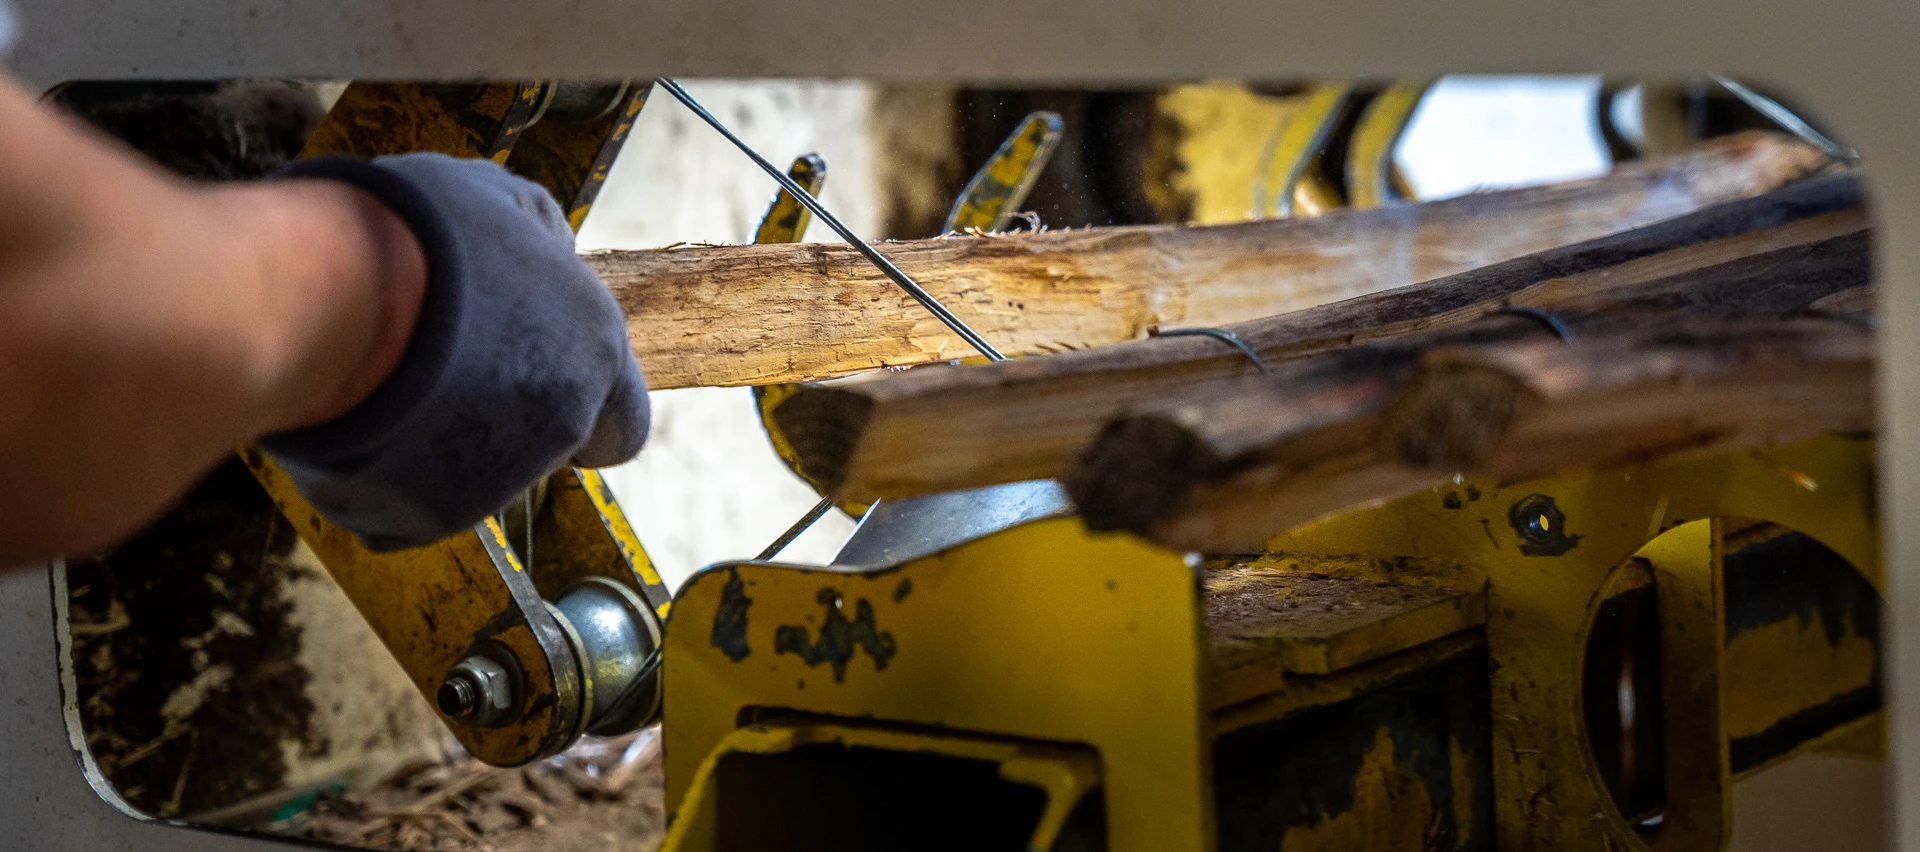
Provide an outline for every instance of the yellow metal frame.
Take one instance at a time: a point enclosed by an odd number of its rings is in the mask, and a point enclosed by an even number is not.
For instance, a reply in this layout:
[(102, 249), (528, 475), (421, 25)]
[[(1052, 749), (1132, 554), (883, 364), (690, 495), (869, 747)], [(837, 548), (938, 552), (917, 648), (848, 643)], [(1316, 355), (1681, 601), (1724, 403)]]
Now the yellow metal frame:
[(1043, 790), (1048, 800), (1026, 847), (1031, 850), (1051, 850), (1075, 806), (1089, 792), (1100, 786), (1101, 775), (1098, 757), (1084, 747), (1045, 746), (981, 737), (896, 730), (849, 724), (777, 721), (739, 729), (728, 735), (698, 767), (691, 796), (678, 811), (663, 843), (664, 849), (701, 850), (716, 848), (718, 827), (723, 818), (718, 809), (715, 776), (726, 756), (737, 753), (776, 754), (811, 745), (830, 745), (940, 754), (995, 763), (1003, 779)]
[[(639, 592), (664, 619), (669, 596), (638, 538), (597, 471), (564, 469), (549, 479), (547, 510), (535, 521), (541, 570), (530, 572), (519, 561), (494, 518), (426, 547), (387, 553), (371, 552), (349, 533), (328, 523), (295, 489), (289, 477), (257, 449), (245, 448), (240, 455), (431, 705), (447, 670), (489, 642), (503, 647), (519, 670), (521, 716), (496, 727), (472, 727), (443, 716), (443, 721), (470, 753), (489, 764), (518, 765), (558, 751), (577, 739), (591, 715), (589, 682), (566, 629), (544, 604), (573, 580), (588, 575), (606, 576)], [(301, 156), (374, 156), (423, 150), (510, 163), (552, 86), (519, 82), (456, 85), (357, 83), (350, 85), (307, 144)], [(538, 163), (534, 177), (554, 192), (577, 228), (644, 101), (646, 86), (625, 91), (610, 114), (579, 126), (540, 129), (535, 151), (521, 156), (520, 164)]]
[(527, 697), (530, 711), (504, 727), (477, 728), (446, 720), (459, 743), (478, 759), (499, 765), (516, 765), (558, 750), (577, 737), (583, 720), (563, 710), (585, 694), (581, 671), (558, 624), (547, 614), (537, 591), (493, 518), (468, 531), (421, 548), (385, 553), (370, 552), (350, 533), (326, 521), (296, 490), (288, 476), (255, 448), (240, 453), (272, 499), (431, 705), (446, 672), (484, 642), (499, 642), (513, 655), (527, 684), (541, 687)]
[[(668, 808), (699, 801), (705, 767), (732, 742), (739, 721), (772, 710), (1090, 746), (1101, 760), (1112, 850), (1212, 848), (1211, 740), (1217, 734), (1347, 697), (1478, 644), (1471, 631), (1478, 614), (1491, 667), (1495, 848), (1613, 849), (1715, 848), (1728, 825), (1727, 676), (1719, 518), (1763, 518), (1813, 537), (1879, 584), (1879, 552), (1872, 510), (1872, 440), (1830, 437), (1782, 448), (1563, 475), (1520, 484), (1464, 483), (1291, 530), (1269, 541), (1270, 563), (1458, 591), (1452, 611), (1415, 609), (1352, 640), (1365, 649), (1325, 675), (1267, 672), (1226, 699), (1208, 692), (1208, 659), (1194, 571), (1183, 557), (1127, 536), (1088, 534), (1075, 518), (1038, 521), (892, 568), (852, 572), (757, 563), (720, 564), (692, 578), (681, 592), (666, 636)], [(1597, 773), (1584, 727), (1581, 688), (1587, 638), (1597, 606), (1639, 573), (1660, 589), (1668, 804), (1665, 827), (1649, 841), (1626, 824)], [(1330, 820), (1302, 831), (1302, 848), (1334, 848), (1352, 833), (1350, 821)], [(1549, 497), (1555, 513), (1544, 525), (1514, 507), (1542, 507)]]
[(1346, 160), (1347, 204), (1356, 210), (1381, 206), (1398, 197), (1410, 197), (1392, 159), (1395, 149), (1420, 102), (1434, 81), (1430, 78), (1396, 82), (1372, 98), (1367, 104), (1353, 133)]
[[(1277, 536), (1268, 542), (1269, 550), (1291, 553), (1447, 557), (1485, 567), (1488, 580), (1487, 642), (1494, 665), (1492, 688), (1497, 847), (1573, 849), (1649, 848), (1647, 842), (1625, 825), (1596, 777), (1581, 720), (1580, 679), (1592, 614), (1618, 568), (1646, 548), (1662, 593), (1663, 647), (1693, 662), (1665, 667), (1669, 800), (1674, 804), (1661, 837), (1688, 836), (1711, 847), (1724, 830), (1726, 762), (1719, 680), (1725, 666), (1720, 651), (1706, 648), (1702, 636), (1719, 646), (1718, 533), (1681, 529), (1682, 543), (1671, 543), (1659, 534), (1691, 521), (1731, 517), (1764, 519), (1806, 534), (1838, 553), (1880, 587), (1879, 543), (1872, 502), (1873, 441), (1832, 436), (1783, 448), (1704, 458), (1672, 460), (1629, 469), (1573, 473), (1523, 484), (1467, 483), (1341, 516)], [(1524, 555), (1510, 514), (1519, 501), (1533, 495), (1551, 497), (1576, 545), (1555, 556)]]
[(1324, 81), (1312, 85), (1300, 110), (1285, 119), (1269, 141), (1253, 191), (1254, 218), (1285, 218), (1296, 214), (1296, 207), (1310, 215), (1339, 206), (1338, 195), (1325, 187), (1320, 177), (1312, 175), (1310, 170), (1330, 140), (1334, 129), (1356, 87), (1353, 81)]
[(943, 233), (976, 231), (991, 232), (1004, 228), (1019, 204), (1023, 203), (1049, 162), (1063, 135), (1064, 125), (1062, 118), (1054, 112), (1041, 111), (1029, 114), (963, 188), (943, 225)]
[(778, 709), (843, 718), (937, 726), (958, 733), (1086, 745), (1100, 756), (1111, 852), (1210, 848), (1212, 817), (1206, 780), (1210, 754), (1202, 684), (1204, 660), (1196, 575), (1184, 558), (1125, 535), (1087, 533), (1077, 519), (1055, 519), (1022, 526), (896, 568), (859, 573), (760, 563), (722, 563), (693, 576), (677, 596), (665, 643), (667, 808), (676, 812), (694, 795), (701, 766), (728, 742), (744, 709)]

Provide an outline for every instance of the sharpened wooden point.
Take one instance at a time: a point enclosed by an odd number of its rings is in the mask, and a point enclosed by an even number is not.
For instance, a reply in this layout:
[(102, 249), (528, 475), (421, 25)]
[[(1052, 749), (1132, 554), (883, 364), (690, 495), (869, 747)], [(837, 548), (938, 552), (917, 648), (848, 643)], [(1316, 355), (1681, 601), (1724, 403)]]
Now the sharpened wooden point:
[(1147, 536), (1154, 520), (1170, 512), (1193, 484), (1217, 469), (1222, 464), (1195, 436), (1173, 418), (1160, 414), (1118, 419), (1108, 424), (1060, 479), (1090, 530), (1098, 531), (1125, 531)]
[(812, 387), (790, 397), (775, 408), (772, 414), (773, 419), (797, 454), (800, 473), (830, 496), (844, 483), (852, 457), (872, 411), (873, 402), (862, 395), (828, 387)]
[(1421, 369), (1401, 387), (1383, 416), (1380, 437), (1384, 455), (1415, 467), (1461, 470), (1475, 468), (1496, 448), (1518, 417), (1539, 403), (1539, 395), (1520, 379), (1496, 368), (1470, 364), (1444, 364)]

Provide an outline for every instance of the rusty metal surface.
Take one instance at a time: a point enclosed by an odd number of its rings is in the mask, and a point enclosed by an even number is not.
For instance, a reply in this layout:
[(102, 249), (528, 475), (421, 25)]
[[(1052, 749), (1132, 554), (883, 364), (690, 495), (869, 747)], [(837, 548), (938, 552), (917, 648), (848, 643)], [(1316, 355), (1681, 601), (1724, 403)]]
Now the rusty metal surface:
[(386, 553), (369, 552), (347, 531), (327, 523), (295, 490), (290, 480), (253, 448), (241, 454), (272, 498), (430, 703), (449, 669), (487, 641), (505, 646), (518, 665), (522, 712), (498, 727), (472, 727), (442, 716), (449, 729), (474, 756), (497, 765), (518, 765), (558, 751), (577, 738), (584, 720), (582, 671), (561, 626), (550, 614), (492, 518), (469, 531), (422, 548)]
[(526, 81), (477, 84), (351, 83), (308, 142), (301, 156), (348, 156), (364, 158), (411, 151), (435, 151), (458, 156), (488, 158), (502, 163), (535, 115), (542, 92), (541, 86)]
[(1276, 551), (1387, 556), (1446, 556), (1486, 568), (1489, 594), (1486, 639), (1492, 657), (1493, 735), (1513, 756), (1494, 763), (1499, 843), (1599, 849), (1638, 842), (1592, 769), (1582, 722), (1579, 672), (1586, 647), (1586, 628), (1620, 568), (1636, 555), (1647, 560), (1660, 590), (1664, 656), (1662, 691), (1667, 809), (1663, 835), (1696, 844), (1724, 835), (1729, 767), (1724, 696), (1717, 682), (1726, 670), (1718, 534), (1690, 521), (1705, 518), (1765, 518), (1809, 535), (1853, 565), (1870, 582), (1878, 578), (1878, 539), (1871, 499), (1872, 441), (1833, 437), (1782, 448), (1617, 470), (1567, 474), (1532, 483), (1449, 487), (1288, 532), (1269, 543)]
[(1037, 480), (880, 503), (863, 518), (832, 561), (835, 566), (881, 567), (901, 563), (969, 542), (1022, 523), (1072, 514), (1071, 504), (1060, 484), (1051, 480)]
[(1419, 580), (1422, 566), (1407, 566), (1404, 580), (1382, 578), (1404, 573), (1373, 560), (1326, 559), (1311, 555), (1273, 555), (1209, 570), (1205, 583), (1205, 613), (1216, 680), (1230, 680), (1232, 670), (1252, 666), (1281, 669), (1293, 674), (1325, 674), (1408, 649), (1482, 624), (1485, 619), (1484, 579), (1467, 590)]
[(680, 589), (667, 633), (665, 726), (668, 806), (679, 809), (701, 785), (700, 768), (755, 708), (772, 708), (1053, 742), (1082, 743), (1097, 750), (1103, 773), (1110, 850), (1207, 848), (1213, 819), (1206, 799), (1202, 638), (1195, 622), (1198, 599), (1192, 570), (1182, 557), (1122, 536), (1089, 535), (1075, 518), (1038, 520), (889, 569), (836, 570), (754, 563), (723, 563), (694, 576)]
[[(498, 765), (519, 765), (564, 748), (581, 734), (589, 714), (585, 674), (564, 627), (552, 616), (493, 519), (427, 547), (388, 553), (372, 553), (348, 532), (327, 522), (298, 492), (282, 470), (257, 449), (247, 448), (240, 455), (427, 700), (437, 706), (435, 695), (448, 671), (465, 657), (489, 648), (512, 659), (517, 706), (503, 722), (475, 727), (440, 713), (448, 728), (476, 758)], [(374, 156), (412, 151), (431, 151), (503, 162), (551, 92), (532, 82), (444, 85), (357, 83), (350, 85), (304, 147), (302, 156)]]
[(1214, 739), (1212, 780), (1220, 852), (1264, 850), (1379, 850), (1383, 852), (1433, 852), (1494, 849), (1492, 762), (1494, 747), (1488, 726), (1487, 657), (1479, 646), (1375, 681), (1363, 693), (1236, 728)]
[[(556, 90), (548, 96), (556, 99), (513, 147), (505, 163), (513, 172), (548, 187), (575, 231), (581, 227), (642, 109), (652, 85), (628, 82), (599, 84), (549, 83)], [(566, 110), (569, 99), (580, 100), (583, 113)], [(604, 110), (593, 111), (604, 101)]]

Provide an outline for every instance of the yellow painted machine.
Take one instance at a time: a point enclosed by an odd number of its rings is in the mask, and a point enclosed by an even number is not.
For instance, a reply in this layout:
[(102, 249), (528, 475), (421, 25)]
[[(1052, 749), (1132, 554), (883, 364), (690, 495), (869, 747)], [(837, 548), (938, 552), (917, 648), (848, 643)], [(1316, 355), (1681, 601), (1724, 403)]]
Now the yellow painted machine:
[[(700, 572), (671, 601), (606, 485), (592, 471), (563, 471), (544, 484), (511, 538), (495, 520), (432, 548), (373, 555), (317, 516), (264, 457), (243, 453), (256, 474), (468, 750), (491, 763), (515, 766), (558, 751), (579, 737), (663, 721), (671, 850), (948, 848), (1056, 850), (1273, 849), (1717, 849), (1728, 837), (1732, 782), (1811, 749), (1877, 754), (1881, 737), (1880, 559), (1870, 437), (1827, 437), (1783, 449), (1663, 462), (1508, 484), (1468, 481), (1292, 530), (1274, 530), (1263, 553), (1224, 559), (1177, 553), (1126, 535), (1087, 533), (1050, 484), (1028, 483), (875, 508), (833, 567), (730, 562)], [(309, 147), (308, 154), (434, 149), (502, 160), (552, 187), (578, 227), (649, 87), (499, 83), (466, 87), (354, 84)], [(1278, 204), (1379, 203), (1394, 191), (1386, 153), (1425, 84), (1386, 88), (1356, 123), (1341, 193), (1314, 167), (1351, 85), (1322, 84), (1307, 101), (1320, 117), (1272, 151), (1266, 197)], [(1019, 130), (956, 206), (948, 227), (993, 229), (1016, 207), (1058, 133), (1058, 119), (1037, 115)], [(807, 212), (782, 195), (757, 236), (766, 243), (797, 238)], [(816, 190), (824, 164), (803, 158), (791, 174)]]
[[(562, 470), (529, 494), (525, 509), (424, 549), (375, 555), (320, 517), (262, 454), (240, 455), (465, 748), (484, 761), (510, 767), (557, 753), (582, 737), (663, 724), (670, 849), (1377, 850), (1720, 849), (1729, 835), (1732, 783), (1810, 750), (1876, 755), (1882, 749), (1881, 538), (1876, 524), (1873, 438), (1835, 435), (1784, 448), (1500, 483), (1466, 481), (1291, 530), (1274, 529), (1261, 554), (1183, 555), (1127, 535), (1088, 533), (1051, 483), (1028, 483), (845, 510), (867, 517), (834, 566), (797, 566), (762, 560), (712, 565), (670, 596), (610, 490), (593, 470)], [(307, 146), (307, 156), (431, 150), (497, 160), (548, 186), (579, 228), (652, 87), (513, 81), (451, 86), (354, 83)], [(1263, 155), (1257, 205), (1271, 215), (1383, 203), (1402, 193), (1389, 155), (1428, 82), (1409, 81), (1358, 94), (1349, 82), (1311, 85), (1300, 115)], [(956, 202), (946, 229), (995, 231), (1018, 206), (1059, 138), (1059, 118), (1038, 113), (1023, 123)], [(797, 240), (809, 213), (783, 193), (755, 236), (761, 243)], [(815, 192), (826, 165), (803, 157), (789, 175)], [(757, 395), (767, 412), (787, 390), (770, 386)]]

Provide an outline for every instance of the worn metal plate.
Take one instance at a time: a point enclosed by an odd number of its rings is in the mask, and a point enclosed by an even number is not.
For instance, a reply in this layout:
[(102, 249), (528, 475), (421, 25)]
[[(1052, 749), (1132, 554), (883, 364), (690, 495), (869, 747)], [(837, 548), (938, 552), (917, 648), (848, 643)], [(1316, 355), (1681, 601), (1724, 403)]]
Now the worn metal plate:
[(894, 565), (950, 548), (1019, 524), (1050, 517), (1062, 517), (1072, 513), (1072, 506), (1061, 485), (1051, 480), (1037, 480), (879, 503), (869, 511), (833, 560), (833, 565), (853, 567)]
[(1039, 520), (893, 568), (857, 572), (750, 563), (718, 564), (689, 579), (674, 602), (666, 639), (665, 751), (670, 811), (684, 802), (701, 763), (730, 735), (748, 708), (776, 709), (1087, 745), (1098, 751), (1104, 777), (1111, 851), (1207, 848), (1212, 822), (1206, 791), (1207, 750), (1197, 579), (1182, 557), (1124, 535), (1088, 534), (1076, 518)]

